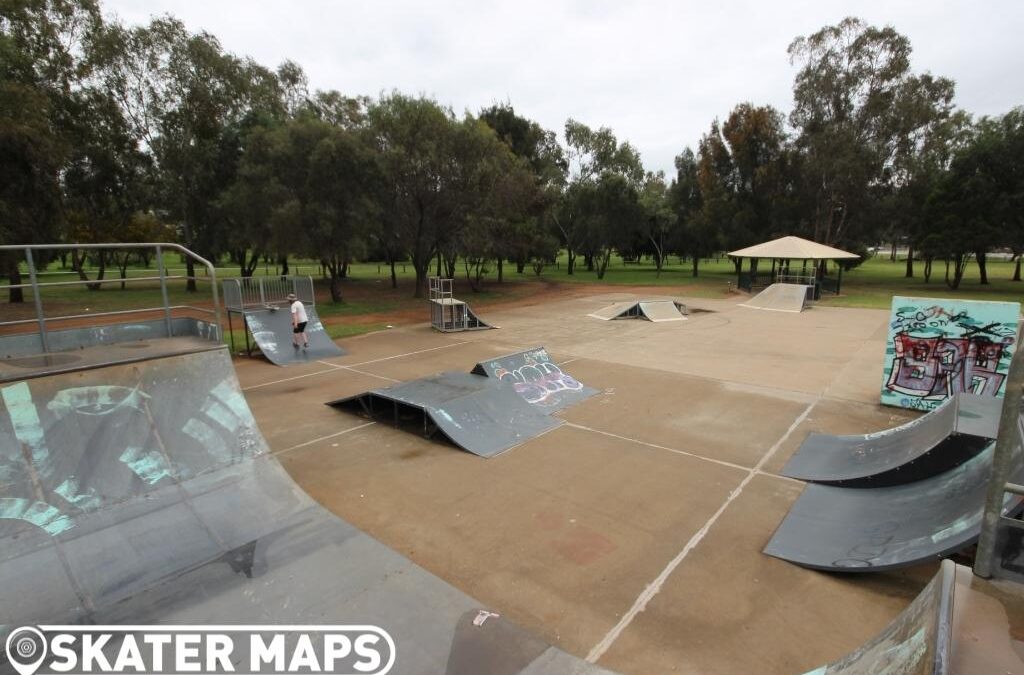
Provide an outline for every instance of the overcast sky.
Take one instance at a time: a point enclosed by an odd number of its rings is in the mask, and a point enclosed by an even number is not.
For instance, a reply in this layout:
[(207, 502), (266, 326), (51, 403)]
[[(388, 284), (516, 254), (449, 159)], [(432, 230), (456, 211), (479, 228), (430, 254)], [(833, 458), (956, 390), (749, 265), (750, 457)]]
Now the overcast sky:
[(217, 36), (228, 51), (249, 56), (271, 68), (290, 58), (305, 68), (312, 88), (375, 96), (392, 89), (431, 96), (458, 112), (475, 112), (495, 102), (510, 101), (518, 113), (560, 133), (570, 116), (593, 127), (606, 126), (640, 150), (646, 168), (674, 175), (673, 158), (686, 146), (695, 146), (714, 118), (725, 118), (736, 103), (771, 104), (788, 114), (796, 66), (790, 65), (785, 49), (796, 36), (808, 35), (851, 14), (875, 25), (891, 25), (912, 40), (912, 68), (955, 79), (958, 105), (974, 115), (999, 114), (1024, 103), (1024, 1), (1020, 0), (862, 0), (756, 0), (694, 1), (522, 0), (515, 2), (448, 1), (251, 0), (102, 0), (105, 12), (131, 24), (147, 22), (153, 14), (171, 13), (194, 31), (205, 30)]

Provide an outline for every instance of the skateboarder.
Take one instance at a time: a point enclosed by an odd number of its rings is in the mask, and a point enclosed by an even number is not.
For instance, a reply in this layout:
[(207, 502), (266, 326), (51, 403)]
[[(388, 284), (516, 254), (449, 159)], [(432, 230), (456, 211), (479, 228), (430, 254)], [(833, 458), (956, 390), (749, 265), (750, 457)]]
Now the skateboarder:
[(305, 332), (308, 320), (307, 314), (303, 303), (297, 299), (296, 294), (290, 294), (286, 297), (291, 304), (290, 308), (293, 331), (293, 348), (299, 349), (301, 340), (301, 345), (303, 349), (307, 349), (309, 344), (308, 337)]

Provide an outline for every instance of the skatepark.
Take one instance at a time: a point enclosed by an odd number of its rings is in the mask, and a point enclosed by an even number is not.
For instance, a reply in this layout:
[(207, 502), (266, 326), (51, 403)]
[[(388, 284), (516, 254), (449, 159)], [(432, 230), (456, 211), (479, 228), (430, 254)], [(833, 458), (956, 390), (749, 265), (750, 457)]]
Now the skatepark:
[[(938, 558), (871, 574), (824, 573), (762, 552), (809, 484), (785, 475), (787, 465), (812, 434), (863, 436), (899, 427), (911, 435), (922, 414), (877, 403), (889, 312), (818, 305), (801, 313), (749, 311), (734, 299), (686, 298), (686, 321), (596, 321), (587, 315), (654, 294), (633, 288), (488, 310), (484, 318), (501, 330), (439, 332), (424, 322), (338, 341), (342, 355), (317, 357), (282, 368), (263, 358), (229, 357), (224, 348), (193, 344), (160, 352), (161, 338), (145, 339), (145, 356), (107, 365), (82, 350), (83, 367), (73, 370), (55, 358), (40, 364), (4, 368), (5, 389), (27, 382), (52, 451), (69, 444), (67, 433), (90, 435), (100, 446), (111, 430), (93, 418), (68, 429), (55, 391), (98, 384), (165, 393), (140, 438), (160, 437), (167, 447), (205, 446), (175, 459), (206, 483), (201, 489), (183, 479), (153, 492), (101, 477), (102, 494), (153, 495), (167, 508), (143, 516), (156, 529), (187, 511), (198, 515), (180, 564), (191, 572), (167, 582), (157, 549), (119, 557), (121, 567), (105, 568), (94, 542), (121, 516), (83, 508), (82, 536), (53, 548), (71, 550), (80, 541), (82, 561), (68, 577), (86, 588), (64, 589), (58, 577), (31, 576), (49, 550), (43, 534), (22, 541), (2, 568), (6, 579), (32, 577), (33, 600), (0, 603), (8, 611), (0, 623), (53, 620), (49, 607), (97, 620), (225, 622), (235, 619), (376, 622), (395, 635), (400, 672), (600, 672), (595, 667), (623, 673), (806, 673), (838, 660), (874, 639), (904, 612), (940, 571)], [(410, 386), (442, 375), (452, 391), (491, 392), (498, 412), (514, 407), (493, 384), (508, 356), (542, 349), (547, 362), (588, 391), (523, 423), (538, 424), (492, 453), (465, 452), (455, 437), (426, 433), (389, 415), (326, 404), (373, 395), (396, 400), (419, 396)], [(972, 642), (952, 652), (952, 673), (1019, 672), (1021, 662), (980, 660), (1024, 653), (1024, 618), (1014, 584), (966, 579), (947, 564), (942, 573), (973, 593)], [(500, 615), (498, 643), (514, 654), (489, 671), (500, 651), (458, 650), (469, 618), (482, 608)], [(952, 406), (933, 435), (991, 439), (991, 425), (955, 421)], [(136, 414), (143, 405), (130, 395), (123, 400), (87, 399), (76, 410)], [(251, 532), (232, 529), (231, 510), (251, 513)], [(119, 582), (119, 573), (150, 569), (131, 585)], [(298, 569), (313, 581), (284, 591)], [(246, 439), (244, 456), (231, 455), (232, 439)], [(262, 589), (247, 603), (246, 577)], [(0, 433), (27, 438), (13, 422)], [(426, 425), (426, 402), (411, 423)], [(208, 429), (228, 428), (212, 442)], [(38, 520), (59, 530), (60, 519)], [(232, 495), (227, 508), (216, 492)], [(138, 453), (127, 464), (147, 464)], [(108, 356), (119, 347), (98, 345)]]

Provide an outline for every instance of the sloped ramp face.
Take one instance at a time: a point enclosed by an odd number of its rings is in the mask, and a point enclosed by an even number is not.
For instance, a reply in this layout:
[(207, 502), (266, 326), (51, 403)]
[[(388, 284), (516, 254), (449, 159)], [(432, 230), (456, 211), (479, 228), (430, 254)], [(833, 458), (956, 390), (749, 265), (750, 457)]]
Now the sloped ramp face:
[(587, 315), (590, 317), (605, 320), (613, 320), (635, 318), (640, 318), (641, 314), (640, 303), (633, 301), (616, 303), (603, 308)]
[(250, 310), (245, 313), (246, 324), (260, 350), (269, 361), (279, 366), (288, 366), (311, 362), (320, 359), (342, 356), (346, 353), (330, 338), (313, 307), (309, 305), (306, 309), (308, 320), (306, 332), (309, 342), (308, 349), (295, 348), (292, 337), (293, 333), (290, 312), (286, 306), (276, 310)]
[[(269, 452), (236, 382), (226, 347), (215, 351), (34, 379), (0, 387), (0, 642), (17, 626), (76, 624), (340, 624), (380, 626), (393, 637), (399, 657), (391, 673), (437, 675), (456, 662), (477, 673), (494, 672), (487, 665), (507, 658), (485, 633), (466, 629), (465, 617), (480, 614), (480, 604), (317, 505), (294, 483)], [(521, 637), (531, 647), (518, 655), (509, 673), (605, 673), (561, 652)], [(314, 652), (322, 653), (323, 646), (314, 638)]]
[(939, 571), (913, 602), (877, 637), (840, 660), (804, 675), (866, 675), (886, 673), (897, 675), (944, 675), (949, 674), (956, 564), (949, 560), (944, 560)]
[(472, 373), (490, 378), (512, 389), (527, 403), (546, 414), (550, 414), (600, 393), (596, 389), (586, 386), (561, 369), (551, 358), (542, 346), (530, 350), (514, 353), (479, 363), (473, 368)]
[(674, 301), (641, 301), (639, 304), (640, 310), (644, 317), (653, 322), (681, 321), (686, 320), (686, 307), (681, 303)]
[[(764, 549), (765, 553), (807, 567), (831, 571), (854, 572), (882, 571), (932, 561), (971, 545), (979, 536), (985, 498), (991, 471), (994, 442), (983, 451), (951, 471), (923, 480), (898, 486), (862, 489), (813, 484), (807, 486)], [(1004, 505), (1004, 512), (1018, 511), (1019, 499), (1008, 499)], [(1019, 482), (1022, 474), (1018, 457), (1013, 481)]]
[(374, 418), (415, 429), (421, 428), (424, 435), (430, 436), (439, 431), (458, 447), (482, 457), (493, 457), (561, 425), (561, 420), (546, 416), (529, 405), (511, 389), (489, 379), (461, 372), (447, 372), (328, 403), (332, 406), (361, 413)]
[(913, 482), (946, 472), (978, 454), (995, 438), (1001, 413), (1001, 400), (967, 394), (960, 394), (942, 403), (940, 407), (904, 425), (872, 434), (843, 436), (811, 433), (782, 470), (782, 475), (808, 481), (852, 487), (881, 487)]
[(776, 283), (770, 286), (746, 302), (739, 305), (743, 307), (766, 310), (798, 313), (803, 311), (805, 307), (808, 287), (804, 285)]

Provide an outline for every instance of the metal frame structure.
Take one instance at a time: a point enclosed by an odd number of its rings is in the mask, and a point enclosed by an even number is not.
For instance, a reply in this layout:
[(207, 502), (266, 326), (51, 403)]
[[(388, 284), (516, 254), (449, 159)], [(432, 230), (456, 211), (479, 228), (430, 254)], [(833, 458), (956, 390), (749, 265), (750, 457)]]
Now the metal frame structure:
[(249, 277), (228, 279), (223, 282), (224, 303), (228, 319), (232, 353), (235, 349), (232, 314), (239, 314), (242, 318), (246, 343), (246, 354), (251, 356), (252, 345), (249, 340), (250, 330), (247, 317), (248, 311), (265, 309), (286, 305), (288, 294), (294, 293), (299, 300), (311, 307), (315, 307), (315, 294), (312, 276), (283, 276), (281, 277)]
[(431, 277), (427, 280), (429, 284), (429, 300), (432, 328), (442, 332), (454, 332), (469, 330), (468, 314), (465, 304), (453, 297), (453, 278)]
[[(173, 310), (186, 309), (212, 315), (217, 334), (215, 338), (220, 340), (221, 326), (221, 311), (215, 267), (211, 262), (181, 245), (172, 243), (155, 242), (151, 243), (86, 243), (0, 245), (0, 252), (20, 252), (25, 256), (30, 280), (28, 284), (9, 284), (0, 286), (0, 291), (16, 289), (32, 289), (37, 318), (33, 319), (0, 322), (0, 327), (38, 323), (41, 350), (44, 354), (51, 352), (47, 336), (48, 324), (78, 319), (162, 311), (167, 337), (173, 336), (172, 315)], [(154, 248), (158, 271), (158, 276), (115, 278), (99, 280), (80, 280), (53, 282), (40, 282), (33, 251), (68, 250), (101, 250), (141, 249)], [(142, 281), (160, 281), (162, 304), (158, 307), (84, 314), (46, 317), (40, 290), (47, 287), (82, 286), (110, 283), (133, 283)], [(167, 275), (161, 254), (168, 250), (178, 251), (207, 268), (208, 277), (212, 290), (213, 310), (187, 305), (169, 305), (167, 281), (183, 279), (197, 281), (202, 278), (185, 275)]]

